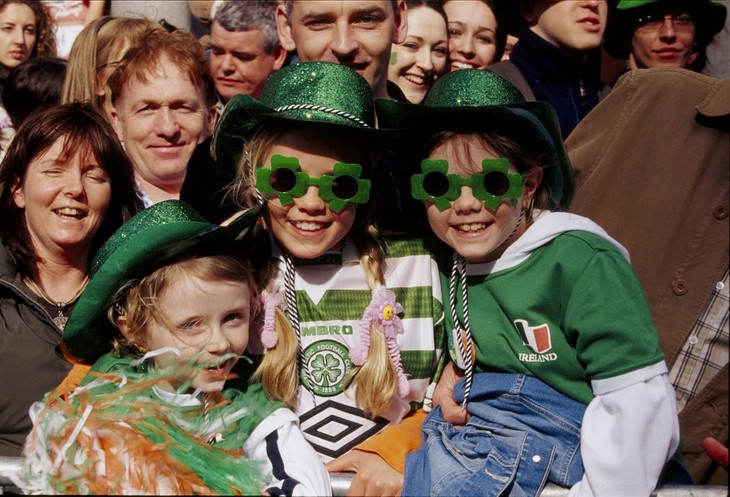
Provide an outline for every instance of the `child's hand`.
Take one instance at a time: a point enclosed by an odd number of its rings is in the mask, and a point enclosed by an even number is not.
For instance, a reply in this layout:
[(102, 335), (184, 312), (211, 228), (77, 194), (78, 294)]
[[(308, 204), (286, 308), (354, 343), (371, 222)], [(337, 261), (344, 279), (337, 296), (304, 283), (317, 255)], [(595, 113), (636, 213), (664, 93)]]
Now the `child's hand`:
[(449, 362), (445, 367), (433, 394), (433, 405), (441, 405), (442, 414), (445, 420), (456, 426), (465, 425), (470, 416), (468, 411), (462, 409), (461, 405), (457, 404), (453, 399), (454, 386), (463, 374), (457, 371), (452, 362)]
[(336, 472), (356, 471), (347, 493), (348, 496), (399, 496), (403, 486), (403, 475), (390, 466), (386, 461), (376, 454), (355, 449), (326, 464), (327, 471)]

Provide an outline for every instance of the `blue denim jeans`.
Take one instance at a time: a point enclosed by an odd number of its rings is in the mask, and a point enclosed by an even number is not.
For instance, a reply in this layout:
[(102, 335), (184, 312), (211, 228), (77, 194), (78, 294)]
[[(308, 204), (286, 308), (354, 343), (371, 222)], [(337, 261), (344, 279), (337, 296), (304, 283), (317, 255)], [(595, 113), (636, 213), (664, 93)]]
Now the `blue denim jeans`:
[[(472, 416), (466, 426), (456, 427), (445, 421), (438, 406), (429, 414), (422, 427), (424, 442), (420, 449), (408, 455), (406, 460), (403, 496), (537, 496), (548, 481), (570, 488), (582, 478), (583, 470), (580, 448), (580, 429), (586, 406), (558, 392), (538, 379), (520, 374), (481, 373), (475, 375), (467, 408)], [(459, 404), (463, 398), (463, 378), (455, 387), (454, 398)]]

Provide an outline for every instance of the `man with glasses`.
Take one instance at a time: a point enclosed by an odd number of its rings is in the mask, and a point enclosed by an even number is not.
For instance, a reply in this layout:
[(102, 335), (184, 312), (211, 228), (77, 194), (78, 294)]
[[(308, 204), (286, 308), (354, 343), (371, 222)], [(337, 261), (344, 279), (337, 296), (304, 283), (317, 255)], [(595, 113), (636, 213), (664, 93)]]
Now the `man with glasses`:
[(664, 66), (685, 68), (700, 71), (704, 63), (704, 49), (722, 28), (726, 17), (726, 9), (724, 5), (710, 0), (620, 0), (610, 12), (606, 36), (605, 49), (613, 56), (619, 59), (628, 59), (628, 68), (632, 69)]

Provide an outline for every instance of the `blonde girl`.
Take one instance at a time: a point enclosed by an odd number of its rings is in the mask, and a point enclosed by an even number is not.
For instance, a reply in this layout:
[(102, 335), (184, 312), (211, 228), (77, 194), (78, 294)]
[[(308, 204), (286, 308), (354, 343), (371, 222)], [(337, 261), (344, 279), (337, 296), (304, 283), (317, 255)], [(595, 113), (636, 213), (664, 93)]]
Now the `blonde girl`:
[(89, 374), (72, 394), (63, 400), (52, 394), (31, 409), (35, 426), (23, 453), (29, 467), (17, 482), (26, 490), (52, 493), (101, 494), (221, 494), (330, 495), (329, 476), (298, 428), (295, 414), (281, 403), (269, 401), (258, 385), (243, 385), (240, 390), (225, 384), (249, 342), (249, 335), (259, 316), (273, 327), (271, 307), (261, 302), (242, 240), (258, 217), (258, 211), (248, 212), (225, 227), (210, 224), (183, 201), (167, 201), (153, 205), (125, 223), (103, 246), (93, 264), (91, 280), (70, 318), (63, 337), (63, 348), (67, 354), (94, 363)]
[[(399, 489), (404, 455), (418, 441), (416, 436), (400, 449), (385, 451), (360, 445), (387, 426), (401, 426), (404, 418), (418, 426), (421, 418), (412, 416), (423, 404), (439, 362), (444, 335), (441, 326), (442, 307), (435, 263), (421, 239), (403, 236), (381, 237), (369, 221), (370, 207), (376, 194), (373, 151), (377, 139), (370, 90), (366, 80), (349, 68), (335, 63), (313, 62), (284, 68), (268, 78), (260, 103), (248, 96), (237, 96), (228, 103), (213, 140), (219, 164), (240, 158), (236, 194), (250, 205), (261, 203), (266, 206), (255, 252), (264, 256), (253, 264), (261, 270), (261, 284), (289, 318), (292, 328), (264, 331), (258, 343), (252, 338), (249, 350), (264, 355), (257, 373), (267, 393), (288, 403), (298, 415), (305, 435), (326, 462), (344, 455), (338, 462), (358, 460), (358, 468), (371, 467), (360, 459), (371, 458), (383, 468), (372, 473), (392, 472)], [(351, 491), (364, 492), (368, 484), (355, 478)], [(334, 462), (330, 469), (347, 469)]]

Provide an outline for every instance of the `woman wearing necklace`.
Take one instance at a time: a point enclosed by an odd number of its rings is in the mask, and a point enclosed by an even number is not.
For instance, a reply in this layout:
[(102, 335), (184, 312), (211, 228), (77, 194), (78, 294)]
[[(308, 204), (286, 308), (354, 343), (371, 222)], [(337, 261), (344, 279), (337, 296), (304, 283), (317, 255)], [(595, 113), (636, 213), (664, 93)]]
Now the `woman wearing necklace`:
[(103, 117), (86, 104), (68, 104), (39, 110), (21, 126), (0, 167), (0, 207), (4, 215), (0, 227), (0, 379), (0, 456), (18, 456), (31, 425), (28, 413), (29, 406), (62, 381), (73, 365), (55, 351), (69, 314), (88, 282), (89, 265), (99, 247), (124, 221), (139, 210), (139, 201), (135, 193), (132, 167), (112, 129)]

